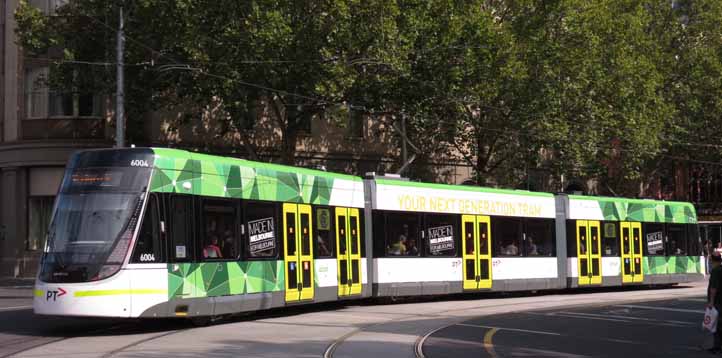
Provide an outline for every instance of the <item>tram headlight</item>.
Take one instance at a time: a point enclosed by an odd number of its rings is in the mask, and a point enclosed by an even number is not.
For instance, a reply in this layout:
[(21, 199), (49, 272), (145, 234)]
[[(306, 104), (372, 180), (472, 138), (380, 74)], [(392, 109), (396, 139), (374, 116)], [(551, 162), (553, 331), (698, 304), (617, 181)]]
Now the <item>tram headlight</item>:
[(100, 269), (97, 274), (90, 280), (93, 281), (101, 280), (103, 279), (111, 276), (118, 272), (121, 266), (119, 265), (105, 265), (100, 268)]

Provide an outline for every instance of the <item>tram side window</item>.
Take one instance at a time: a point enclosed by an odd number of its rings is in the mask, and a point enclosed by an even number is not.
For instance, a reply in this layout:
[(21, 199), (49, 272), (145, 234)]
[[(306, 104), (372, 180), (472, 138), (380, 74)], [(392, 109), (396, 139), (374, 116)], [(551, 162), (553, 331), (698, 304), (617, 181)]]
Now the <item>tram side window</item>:
[(522, 241), (522, 220), (514, 218), (494, 217), (492, 220), (492, 228), (493, 232), (492, 236), (495, 256), (521, 256), (523, 252)]
[(576, 220), (567, 220), (566, 224), (567, 246), (567, 257), (577, 257), (577, 248), (576, 225)]
[(386, 220), (386, 248), (388, 256), (419, 256), (419, 215), (406, 213), (388, 213)]
[(245, 213), (245, 233), (244, 242), (247, 258), (252, 259), (275, 258), (277, 255), (278, 219), (275, 205), (271, 203), (253, 202), (246, 202), (243, 212)]
[(455, 256), (460, 238), (458, 224), (458, 216), (452, 215), (425, 215), (425, 236), (426, 252), (428, 256), (440, 257), (441, 256)]
[(702, 256), (701, 243), (702, 243), (698, 225), (696, 224), (687, 224), (688, 250), (687, 254), (690, 256)]
[(136, 263), (160, 263), (165, 262), (164, 252), (160, 233), (160, 229), (158, 201), (156, 195), (151, 195), (148, 202), (136, 243), (131, 262)]
[(664, 256), (664, 225), (655, 223), (645, 223), (643, 229), (644, 236), (643, 237), (643, 244), (644, 250), (645, 255), (654, 256)]
[(374, 257), (382, 257), (386, 256), (385, 229), (386, 231), (386, 218), (384, 213), (375, 209), (372, 214), (373, 244), (373, 253)]
[(333, 209), (329, 207), (318, 207), (314, 209), (315, 211), (315, 218), (316, 222), (315, 231), (317, 237), (316, 240), (316, 253), (317, 257), (324, 258), (333, 257), (334, 255), (335, 244), (334, 229), (333, 223), (334, 225)]
[(192, 197), (177, 195), (172, 197), (171, 212), (171, 231), (172, 243), (170, 248), (171, 256), (175, 262), (191, 261), (193, 258), (193, 252), (192, 239), (193, 235), (192, 230)]
[(666, 251), (669, 256), (686, 256), (687, 244), (687, 234), (684, 225), (678, 224), (667, 225), (667, 249)]
[(554, 221), (553, 219), (527, 219), (526, 223), (524, 251), (525, 256), (555, 256)]
[(365, 236), (366, 231), (365, 222), (366, 218), (365, 217), (365, 213), (363, 209), (362, 209), (360, 210), (359, 211), (359, 237), (360, 243), (361, 257), (365, 258), (366, 256), (366, 234)]
[(602, 256), (610, 257), (611, 256), (619, 256), (620, 254), (619, 250), (620, 242), (620, 233), (619, 226), (618, 222), (602, 222)]
[(236, 212), (236, 205), (230, 200), (204, 199), (202, 204), (203, 230), (203, 242), (197, 247), (202, 248), (200, 256), (205, 260), (230, 259), (237, 259), (239, 255), (237, 235)]

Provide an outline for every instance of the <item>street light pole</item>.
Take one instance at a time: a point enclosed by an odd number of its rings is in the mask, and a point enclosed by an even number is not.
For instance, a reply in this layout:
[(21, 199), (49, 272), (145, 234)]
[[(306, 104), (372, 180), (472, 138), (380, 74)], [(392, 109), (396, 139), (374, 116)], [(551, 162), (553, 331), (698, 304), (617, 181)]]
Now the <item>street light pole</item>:
[(125, 138), (124, 107), (124, 64), (123, 60), (124, 42), (125, 41), (124, 34), (123, 4), (121, 0), (119, 4), (119, 19), (117, 35), (117, 64), (116, 68), (117, 72), (116, 110), (116, 147), (120, 148), (124, 147)]

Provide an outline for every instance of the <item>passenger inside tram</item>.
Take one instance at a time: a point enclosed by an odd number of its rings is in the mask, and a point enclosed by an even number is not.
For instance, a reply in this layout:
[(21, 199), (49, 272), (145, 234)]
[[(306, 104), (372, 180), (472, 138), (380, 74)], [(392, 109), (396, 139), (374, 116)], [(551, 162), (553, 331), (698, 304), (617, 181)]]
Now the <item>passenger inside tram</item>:
[(416, 241), (412, 239), (407, 239), (405, 242), (405, 255), (410, 256), (417, 256), (419, 252), (418, 253), (418, 249), (416, 246)]
[(230, 258), (235, 257), (234, 239), (233, 234), (229, 227), (224, 230), (223, 236), (222, 249), (221, 249), (223, 257)]
[(390, 255), (399, 256), (406, 255), (407, 247), (406, 248), (407, 243), (409, 230), (407, 224), (403, 224), (403, 230), (398, 236), (395, 242), (387, 248), (387, 253)]
[(515, 241), (510, 241), (508, 245), (504, 248), (504, 254), (510, 256), (518, 256), (519, 254), (519, 249)]
[(220, 249), (218, 245), (218, 241), (219, 241), (217, 236), (213, 235), (211, 238), (210, 243), (204, 248), (203, 253), (204, 258), (221, 258), (223, 257)]

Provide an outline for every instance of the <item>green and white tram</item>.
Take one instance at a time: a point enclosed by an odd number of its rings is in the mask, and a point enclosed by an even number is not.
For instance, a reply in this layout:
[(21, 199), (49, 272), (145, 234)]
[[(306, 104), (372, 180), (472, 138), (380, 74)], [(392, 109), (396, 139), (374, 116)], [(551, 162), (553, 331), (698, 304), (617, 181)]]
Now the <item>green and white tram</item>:
[(174, 149), (134, 148), (82, 151), (71, 158), (56, 201), (45, 250), (35, 288), (34, 307), (36, 314), (111, 317), (204, 317), (299, 304), (383, 296), (436, 295), (460, 292), (532, 290), (635, 284), (673, 284), (703, 278), (694, 208), (688, 203), (587, 197), (410, 182), (398, 178), (374, 177), (362, 178), (313, 170), (205, 155)]

